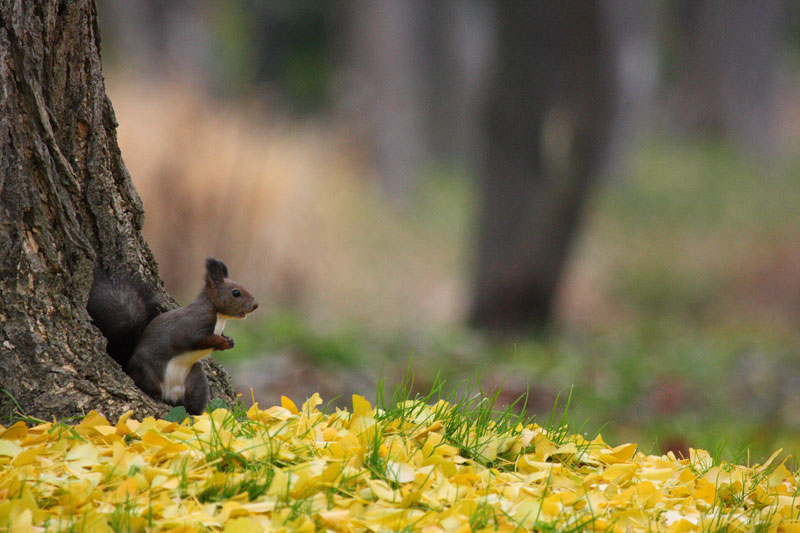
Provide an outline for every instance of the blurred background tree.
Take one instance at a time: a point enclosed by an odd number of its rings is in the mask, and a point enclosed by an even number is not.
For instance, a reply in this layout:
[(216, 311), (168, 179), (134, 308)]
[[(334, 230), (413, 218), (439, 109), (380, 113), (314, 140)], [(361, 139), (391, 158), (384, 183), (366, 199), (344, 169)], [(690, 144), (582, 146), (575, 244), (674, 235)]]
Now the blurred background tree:
[(550, 408), (557, 392), (573, 385), (593, 419), (628, 421), (614, 432), (652, 437), (668, 426), (676, 443), (706, 438), (714, 420), (741, 427), (738, 436), (770, 446), (800, 424), (799, 341), (793, 333), (800, 322), (800, 150), (799, 7), (781, 0), (735, 2), (600, 0), (571, 4), (477, 0), (221, 1), (99, 0), (104, 58), (110, 96), (120, 121), (120, 146), (148, 213), (145, 229), (169, 289), (179, 297), (193, 290), (205, 255), (221, 255), (273, 308), (237, 335), (237, 345), (253, 356), (242, 364), (240, 387), (269, 402), (290, 387), (298, 396), (320, 389), (327, 397), (372, 388), (380, 359), (392, 373), (414, 353), (418, 372), (431, 375), (440, 367), (455, 377), (479, 370), (513, 394), (533, 385), (534, 406)]
[(552, 316), (556, 288), (590, 185), (598, 174), (609, 143), (615, 98), (614, 64), (609, 39), (603, 27), (603, 11), (599, 2), (584, 2), (579, 9), (567, 3), (539, 2), (497, 4), (495, 18), (497, 30), (496, 53), (484, 124), (486, 146), (481, 168), (483, 209), (480, 221), (477, 276), (471, 320), (474, 325), (502, 332), (527, 332), (547, 325)]
[(675, 14), (670, 20), (668, 48), (673, 52), (672, 63), (666, 69), (666, 84), (673, 92), (673, 121), (684, 133), (697, 132), (706, 135), (729, 136), (746, 147), (763, 155), (774, 154), (776, 138), (774, 117), (777, 101), (783, 39), (782, 26), (788, 6), (780, 0), (747, 0), (727, 5), (709, 0), (694, 1), (680, 0), (672, 8)]

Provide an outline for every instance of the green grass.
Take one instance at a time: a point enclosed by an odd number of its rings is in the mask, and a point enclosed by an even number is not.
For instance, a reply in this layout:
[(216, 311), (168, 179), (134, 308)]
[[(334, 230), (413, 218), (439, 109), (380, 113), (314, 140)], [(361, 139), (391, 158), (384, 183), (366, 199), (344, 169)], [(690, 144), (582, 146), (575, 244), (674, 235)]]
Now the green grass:
[[(792, 430), (795, 417), (785, 403), (792, 400), (791, 377), (800, 374), (800, 338), (776, 335), (766, 338), (751, 335), (748, 331), (720, 328), (713, 331), (677, 324), (650, 322), (637, 328), (577, 335), (567, 334), (506, 345), (477, 346), (473, 353), (441, 351), (424, 354), (410, 342), (403, 351), (398, 340), (391, 340), (386, 348), (376, 347), (374, 341), (359, 349), (361, 354), (374, 353), (368, 373), (379, 379), (380, 372), (387, 376), (404, 375), (411, 353), (417, 381), (408, 385), (412, 391), (436, 390), (437, 396), (461, 405), (476, 393), (485, 392), (486, 409), (518, 415), (520, 404), (511, 403), (528, 390), (528, 411), (545, 418), (557, 397), (570, 397), (570, 410), (588, 431), (600, 431), (611, 441), (634, 441), (653, 452), (674, 448), (675, 444), (713, 449), (726, 441), (732, 449), (750, 448), (753, 458), (762, 458), (779, 446), (791, 452), (800, 448), (800, 440)], [(441, 383), (462, 383), (477, 375), (482, 376), (486, 392), (473, 380), (470, 390), (458, 390)], [(325, 399), (339, 395), (338, 406), (353, 392), (374, 396), (367, 385), (356, 391), (334, 390)], [(344, 372), (350, 365), (337, 358), (324, 363)], [(465, 332), (461, 345), (469, 345), (471, 334)], [(503, 395), (496, 396), (498, 384), (505, 383)], [(311, 358), (324, 357), (326, 352), (316, 352)], [(424, 346), (436, 346), (436, 342), (421, 341)], [(353, 369), (365, 372), (358, 363)]]

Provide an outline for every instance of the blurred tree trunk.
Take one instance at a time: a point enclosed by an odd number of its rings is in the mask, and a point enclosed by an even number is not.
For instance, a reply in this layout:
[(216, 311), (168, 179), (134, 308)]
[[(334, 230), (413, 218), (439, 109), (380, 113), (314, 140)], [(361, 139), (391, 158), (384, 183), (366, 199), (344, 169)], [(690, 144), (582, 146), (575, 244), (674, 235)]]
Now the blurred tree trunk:
[(669, 114), (681, 129), (728, 136), (758, 153), (769, 155), (775, 148), (774, 116), (777, 96), (777, 75), (779, 63), (783, 12), (785, 7), (783, 0), (738, 0), (734, 2), (720, 2), (713, 0), (682, 0), (677, 4), (679, 16), (670, 18), (679, 24), (675, 38), (679, 60), (675, 76), (675, 105)]
[[(0, 419), (6, 421), (18, 407), (27, 415), (46, 419), (76, 415), (95, 409), (114, 419), (131, 408), (137, 416), (165, 414), (169, 406), (153, 400), (139, 390), (117, 364), (105, 353), (103, 337), (90, 323), (85, 307), (92, 280), (93, 265), (99, 264), (113, 272), (128, 272), (163, 290), (152, 255), (141, 235), (143, 208), (123, 162), (116, 140), (116, 120), (105, 90), (100, 61), (96, 8), (92, 0), (59, 1), (43, 0), (16, 2), (4, 0), (0, 3), (0, 86), (4, 95), (0, 103), (0, 233), (3, 245), (0, 255), (0, 385)], [(234, 400), (227, 375), (216, 366), (210, 371), (214, 396)], [(164, 308), (176, 305), (162, 291)]]
[(386, 195), (402, 204), (417, 186), (425, 164), (436, 161), (464, 168), (472, 166), (478, 146), (479, 109), (483, 101), (485, 73), (492, 44), (492, 5), (485, 0), (353, 0), (348, 11), (348, 40), (344, 62), (348, 67), (350, 85), (346, 93), (356, 123), (362, 127), (379, 183)]
[(481, 116), (480, 111), (484, 106), (486, 76), (493, 44), (493, 12), (491, 4), (485, 0), (438, 0), (432, 3), (426, 33), (426, 97), (424, 102), (426, 121), (427, 156), (446, 165), (454, 166), (456, 170), (473, 169), (476, 163), (476, 155), (480, 150), (479, 131)]
[(356, 115), (364, 128), (364, 135), (370, 146), (379, 184), (389, 198), (402, 203), (416, 186), (424, 158), (424, 125), (423, 92), (426, 57), (420, 37), (430, 6), (428, 0), (353, 0), (350, 4), (349, 43), (346, 61), (349, 65), (352, 100)]
[(471, 320), (474, 325), (501, 333), (519, 333), (542, 327), (550, 320), (558, 281), (591, 184), (606, 151), (611, 124), (614, 99), (614, 75), (612, 54), (605, 37), (600, 1), (584, 2), (578, 7), (568, 2), (501, 2), (496, 4), (497, 50), (485, 124), (486, 148), (482, 174), (482, 211), (480, 220), (476, 280)]
[(628, 154), (636, 139), (649, 134), (652, 127), (660, 72), (657, 23), (659, 12), (655, 2), (638, 0), (603, 0), (602, 4), (608, 30), (609, 41), (613, 49), (615, 69), (615, 90), (616, 96), (614, 125), (603, 175), (615, 179), (624, 173)]

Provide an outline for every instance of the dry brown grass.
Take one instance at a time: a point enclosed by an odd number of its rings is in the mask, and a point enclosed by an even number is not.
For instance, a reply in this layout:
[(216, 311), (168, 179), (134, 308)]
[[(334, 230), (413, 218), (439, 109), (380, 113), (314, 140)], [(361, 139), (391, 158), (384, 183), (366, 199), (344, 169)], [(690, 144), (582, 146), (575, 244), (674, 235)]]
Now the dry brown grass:
[(146, 213), (145, 234), (159, 262), (161, 274), (171, 292), (184, 301), (198, 289), (204, 257), (214, 255), (227, 261), (233, 277), (251, 287), (263, 303), (295, 307), (318, 318), (396, 326), (454, 321), (461, 315), (464, 300), (463, 235), (449, 235), (416, 226), (411, 218), (383, 201), (365, 177), (367, 170), (342, 129), (331, 125), (287, 123), (252, 105), (223, 103), (179, 83), (146, 84), (114, 75), (108, 89), (119, 121), (119, 141), (126, 165), (143, 200)]

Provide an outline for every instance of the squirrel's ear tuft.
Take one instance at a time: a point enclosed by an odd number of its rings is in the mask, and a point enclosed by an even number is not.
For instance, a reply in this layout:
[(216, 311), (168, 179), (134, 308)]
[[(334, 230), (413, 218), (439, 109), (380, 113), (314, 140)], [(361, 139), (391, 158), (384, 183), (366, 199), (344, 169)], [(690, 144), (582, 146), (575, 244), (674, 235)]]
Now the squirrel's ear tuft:
[(206, 261), (206, 277), (208, 281), (216, 285), (222, 284), (228, 275), (228, 270), (225, 264), (220, 260), (213, 258), (208, 258)]

